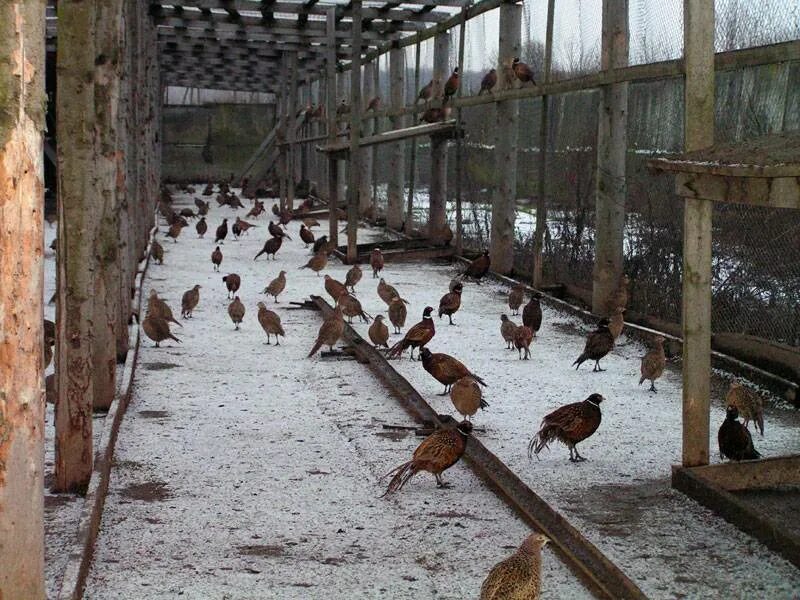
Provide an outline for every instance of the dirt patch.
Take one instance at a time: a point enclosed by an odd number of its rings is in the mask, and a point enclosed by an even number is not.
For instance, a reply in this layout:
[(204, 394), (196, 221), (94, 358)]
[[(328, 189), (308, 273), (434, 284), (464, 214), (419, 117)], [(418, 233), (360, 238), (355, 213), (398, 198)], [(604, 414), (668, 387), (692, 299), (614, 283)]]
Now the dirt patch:
[(172, 415), (167, 411), (145, 410), (144, 411), (140, 411), (136, 414), (143, 418), (151, 419), (155, 419), (166, 418)]
[(180, 365), (178, 364), (162, 362), (153, 362), (149, 363), (144, 363), (140, 366), (146, 370), (155, 371), (166, 370), (180, 367)]
[(157, 502), (164, 501), (172, 497), (165, 483), (158, 481), (153, 481), (140, 484), (132, 484), (122, 489), (121, 495), (127, 498), (147, 502)]
[(280, 545), (247, 545), (243, 546), (238, 546), (237, 549), (241, 555), (249, 556), (272, 557), (279, 557), (284, 555), (284, 547)]
[(375, 433), (376, 436), (394, 441), (396, 442), (401, 441), (408, 437), (414, 431), (410, 430), (405, 430), (400, 429), (396, 430), (387, 430), (376, 432)]
[(70, 495), (50, 495), (46, 494), (44, 497), (44, 504), (45, 510), (50, 509), (56, 508), (70, 503), (76, 500), (76, 496)]

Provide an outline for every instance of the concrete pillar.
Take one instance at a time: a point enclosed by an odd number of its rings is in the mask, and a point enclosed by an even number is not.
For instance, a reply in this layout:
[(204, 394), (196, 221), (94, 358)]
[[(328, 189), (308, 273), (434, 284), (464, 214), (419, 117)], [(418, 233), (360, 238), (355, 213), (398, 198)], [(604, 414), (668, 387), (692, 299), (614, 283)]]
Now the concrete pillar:
[[(519, 129), (519, 102), (514, 99), (497, 103), (495, 135), (495, 173), (496, 181), (492, 195), (492, 210), (490, 256), (493, 270), (503, 274), (510, 274), (514, 265), (514, 247), (516, 208), (517, 174), (517, 156)], [(498, 73), (504, 72), (504, 67), (520, 55), (521, 45), (521, 27), (522, 5), (503, 3), (500, 8), (499, 58)]]

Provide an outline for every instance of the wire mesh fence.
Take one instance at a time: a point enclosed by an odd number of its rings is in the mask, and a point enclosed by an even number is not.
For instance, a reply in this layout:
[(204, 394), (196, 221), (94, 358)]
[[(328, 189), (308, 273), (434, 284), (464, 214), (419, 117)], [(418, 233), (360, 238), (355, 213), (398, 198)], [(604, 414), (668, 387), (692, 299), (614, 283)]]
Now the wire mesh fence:
[[(547, 211), (543, 250), (544, 284), (566, 284), (581, 297), (591, 297), (595, 241), (595, 211), (599, 90), (550, 95), (545, 145), (541, 143), (542, 98), (519, 100), (515, 272), (528, 276), (532, 271), (540, 167), (545, 160), (545, 203)], [(683, 78), (667, 78), (629, 84), (627, 115), (626, 225), (624, 235), (624, 268), (631, 278), (629, 310), (675, 324), (681, 320), (683, 200), (674, 194), (674, 177), (651, 171), (646, 164), (651, 157), (683, 151)], [(712, 330), (716, 332), (734, 332), (800, 347), (800, 212), (733, 205), (714, 207)], [(718, 72), (716, 76), (716, 137), (719, 142), (743, 140), (764, 134), (800, 129), (800, 60)], [(493, 103), (463, 108), (462, 173), (455, 172), (455, 141), (449, 146), (447, 216), (454, 230), (456, 177), (461, 179), (464, 247), (474, 251), (488, 247), (492, 220), (491, 198), (497, 183), (496, 135), (504, 131)], [(800, 3), (781, 1), (716, 0), (716, 51), (724, 51), (800, 39)], [(569, 79), (599, 70), (601, 2), (566, 0), (556, 2), (553, 50), (553, 79)], [(682, 57), (683, 48), (681, 0), (630, 0), (630, 64), (643, 64)], [(496, 9), (467, 22), (462, 90), (465, 95), (477, 94), (483, 75), (497, 64), (497, 13)], [(411, 142), (406, 143), (406, 183), (412, 182), (413, 223), (420, 229), (427, 221), (430, 174), (430, 143), (426, 137), (416, 140), (416, 158), (411, 164)], [(547, 0), (523, 1), (522, 58), (542, 73)], [(377, 150), (375, 188), (379, 214), (385, 213), (389, 147)], [(432, 78), (433, 40), (421, 44), (419, 88)], [(415, 57), (413, 47), (406, 54), (408, 100), (416, 98), (413, 72)], [(451, 69), (457, 62), (458, 36), (451, 37)]]

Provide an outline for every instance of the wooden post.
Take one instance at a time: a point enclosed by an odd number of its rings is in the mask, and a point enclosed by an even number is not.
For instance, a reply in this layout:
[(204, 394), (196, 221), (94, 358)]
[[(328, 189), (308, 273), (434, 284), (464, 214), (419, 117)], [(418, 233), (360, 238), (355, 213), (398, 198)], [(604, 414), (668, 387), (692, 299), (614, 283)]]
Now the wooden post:
[[(327, 142), (331, 145), (336, 139), (337, 125), (336, 112), (337, 105), (336, 86), (337, 47), (335, 34), (336, 26), (336, 10), (334, 6), (330, 6), (326, 12), (326, 31), (327, 37), (326, 60), (326, 108), (325, 112), (327, 120)], [(338, 161), (334, 159), (328, 159), (328, 191), (329, 213), (329, 229), (328, 240), (333, 247), (338, 247), (338, 231), (339, 227), (337, 213), (340, 202), (339, 176)]]
[[(427, 232), (429, 239), (436, 241), (443, 239), (446, 222), (447, 180), (447, 140), (439, 136), (431, 136), (431, 173), (429, 195), (429, 214)], [(434, 85), (434, 93), (441, 97), (445, 82), (450, 75), (449, 54), (449, 34), (445, 32), (436, 35), (434, 39), (434, 69), (433, 76), (438, 85)]]
[(287, 140), (287, 129), (289, 126), (289, 120), (288, 116), (289, 112), (287, 108), (288, 100), (287, 88), (289, 84), (288, 57), (285, 51), (281, 56), (280, 69), (280, 77), (281, 83), (278, 103), (281, 122), (275, 141), (279, 144), (277, 171), (278, 169), (280, 201), (280, 207), (283, 211), (287, 205), (288, 191), (288, 147), (285, 143)]
[[(370, 216), (372, 204), (372, 177), (375, 153), (374, 146), (360, 150), (359, 206), (359, 216)], [(376, 61), (364, 64), (362, 85), (363, 91), (363, 101), (364, 109), (375, 94), (374, 79), (374, 71), (376, 67)], [(362, 122), (362, 136), (370, 136), (374, 130), (374, 119), (369, 119)]]
[[(495, 137), (495, 173), (496, 181), (492, 195), (492, 208), (490, 254), (492, 270), (504, 274), (512, 273), (514, 263), (514, 249), (516, 206), (519, 100), (507, 100), (497, 103)], [(500, 6), (499, 33), (499, 56), (498, 73), (503, 73), (514, 58), (520, 56), (522, 6), (518, 4), (505, 3)]]
[(3, 107), (0, 115), (0, 215), (0, 307), (0, 389), (2, 393), (0, 399), (0, 599), (45, 599), (43, 502), (44, 468), (43, 312), (42, 302), (44, 273), (43, 250), (43, 156), (45, 52), (45, 0), (25, 1), (0, 2), (0, 85)]
[[(371, 188), (371, 202), (370, 206), (371, 216), (373, 220), (377, 218), (378, 214), (378, 208), (377, 204), (378, 198), (378, 186), (379, 172), (382, 166), (378, 163), (380, 156), (378, 147), (372, 147), (372, 160), (373, 162)], [(380, 56), (374, 60), (373, 79), (373, 84), (376, 95), (381, 95), (380, 78)], [(380, 120), (378, 117), (372, 119), (372, 133), (377, 134), (381, 133)], [(387, 105), (388, 101), (382, 104)], [(389, 99), (382, 98), (384, 101)]]
[[(549, 96), (544, 94), (541, 98), (540, 129), (539, 136), (540, 159), (538, 172), (537, 195), (536, 222), (534, 237), (532, 279), (533, 287), (540, 288), (543, 283), (543, 257), (545, 232), (547, 227), (546, 176), (547, 171), (549, 112)], [(548, 84), (551, 78), (552, 60), (552, 49), (555, 0), (548, 0), (544, 66), (543, 81)]]
[(362, 14), (362, 0), (352, 0), (351, 7), (352, 31), (350, 86), (350, 164), (347, 215), (348, 219), (347, 226), (348, 243), (347, 254), (347, 263), (354, 264), (357, 260), (357, 235), (360, 191), (359, 186), (359, 175), (361, 171), (361, 151), (359, 147), (361, 134), (362, 116), (361, 77)]
[[(709, 464), (710, 396), (712, 218), (713, 204), (709, 199), (686, 199), (684, 219), (683, 292), (682, 324), (683, 330), (683, 465), (688, 467)], [(685, 151), (694, 151), (713, 145), (714, 137), (714, 4), (703, 0), (684, 0), (685, 122)]]
[(296, 119), (295, 115), (298, 109), (297, 103), (298, 91), (298, 63), (296, 51), (289, 51), (288, 58), (289, 80), (287, 106), (287, 160), (288, 164), (287, 173), (287, 192), (286, 209), (290, 210), (294, 209), (297, 157), (297, 148), (295, 143), (296, 137)]
[[(623, 269), (623, 241), (625, 224), (627, 129), (628, 84), (623, 82), (601, 87), (601, 94), (598, 119), (597, 161), (596, 170), (596, 216), (595, 259), (593, 275), (592, 309), (595, 314), (609, 315), (608, 301), (619, 285)], [(601, 66), (603, 70), (626, 67), (628, 63), (628, 0), (603, 0)]]
[[(348, 160), (336, 159), (338, 188), (337, 191), (337, 196), (340, 209), (346, 212), (348, 199), (349, 197), (347, 192), (349, 184), (348, 173)], [(336, 103), (338, 108), (339, 99), (346, 99), (349, 95), (349, 82), (345, 73), (337, 74), (336, 84), (337, 94), (337, 99)], [(336, 133), (344, 129), (344, 120), (349, 118), (349, 114), (340, 120), (336, 119), (335, 128)]]
[[(463, 255), (463, 223), (462, 202), (463, 180), (464, 173), (463, 162), (463, 136), (459, 135), (456, 147), (456, 199), (456, 216), (455, 249), (457, 256)], [(462, 10), (461, 15), (462, 19), (459, 28), (458, 68), (460, 73), (464, 73), (464, 58), (467, 14), (466, 10)], [(456, 114), (456, 120), (459, 128), (462, 127), (462, 108), (458, 107)], [(457, 93), (457, 97), (461, 97), (463, 93), (463, 86), (459, 86)]]
[[(416, 137), (411, 140), (409, 175), (409, 184), (405, 225), (405, 235), (411, 235), (414, 229), (413, 216), (413, 204), (415, 189), (416, 160), (417, 144)], [(416, 105), (416, 100), (420, 87), (420, 76), (421, 44), (417, 40), (415, 51), (414, 89), (413, 96)], [(418, 113), (415, 112), (413, 121), (415, 126), (418, 122)]]
[(99, 191), (96, 186), (95, 157), (95, 112), (94, 83), (96, 30), (94, 4), (77, 0), (61, 0), (58, 9), (59, 25), (57, 71), (58, 75), (57, 114), (58, 164), (58, 262), (59, 282), (56, 325), (57, 331), (56, 369), (57, 397), (55, 412), (56, 441), (54, 491), (82, 491), (89, 482), (93, 460), (92, 422), (93, 392), (94, 283), (95, 256), (94, 249)]
[[(387, 198), (387, 227), (396, 230), (400, 230), (403, 222), (403, 198), (405, 174), (405, 142), (392, 143), (388, 173)], [(405, 51), (401, 48), (393, 48), (390, 52), (390, 100), (389, 104), (392, 111), (397, 111), (405, 107)], [(391, 122), (392, 129), (401, 129), (405, 127), (406, 118), (400, 115), (392, 117)]]
[(95, 246), (97, 269), (94, 274), (95, 284), (93, 355), (93, 407), (107, 409), (114, 400), (116, 389), (117, 336), (127, 336), (127, 327), (120, 329), (120, 297), (115, 291), (121, 286), (120, 255), (118, 245), (119, 236), (118, 173), (123, 167), (119, 160), (117, 135), (121, 69), (123, 50), (121, 43), (122, 0), (109, 0), (96, 3), (96, 63), (94, 87), (97, 140), (95, 161), (99, 188), (100, 220)]

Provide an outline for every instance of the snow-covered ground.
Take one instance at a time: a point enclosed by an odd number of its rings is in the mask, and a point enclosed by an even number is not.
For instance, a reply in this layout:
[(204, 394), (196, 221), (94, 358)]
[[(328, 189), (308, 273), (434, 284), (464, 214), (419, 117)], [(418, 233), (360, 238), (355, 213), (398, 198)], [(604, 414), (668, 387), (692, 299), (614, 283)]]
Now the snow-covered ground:
[[(460, 462), (444, 475), (454, 487), (440, 491), (429, 474), (419, 474), (396, 496), (380, 499), (386, 485), (379, 477), (407, 459), (421, 440), (411, 432), (383, 429), (384, 424), (415, 425), (413, 421), (365, 367), (352, 360), (305, 359), (322, 321), (318, 312), (290, 309), (289, 302), (324, 293), (323, 278), (298, 268), (310, 258), (298, 235), (299, 222), (288, 226), (294, 240), (283, 245), (275, 261), (251, 260), (265, 240), (268, 217), (253, 221), (260, 226), (238, 242), (229, 237), (221, 247), (224, 255), (220, 274), (212, 271), (213, 232), (223, 216), (233, 218), (234, 210), (212, 207), (208, 235), (199, 240), (191, 224), (175, 243), (158, 235), (165, 249), (164, 266), (151, 263), (144, 291), (156, 289), (178, 315), (182, 293), (197, 283), (204, 287), (194, 317), (172, 328), (183, 344), (166, 343), (157, 349), (144, 337), (131, 402), (120, 431), (110, 489), (85, 598), (376, 598), (475, 598), (490, 566), (513, 551), (530, 529)], [(387, 265), (384, 275), (414, 297), (408, 325), (414, 324), (424, 290), (437, 297), (448, 271), (431, 269), (429, 282), (413, 276), (413, 266)], [(551, 550), (544, 550), (544, 598), (583, 598), (589, 595)], [(279, 347), (268, 345), (256, 317), (258, 300), (279, 312), (287, 335)], [(243, 278), (239, 294), (247, 310), (240, 332), (229, 321), (223, 275), (234, 272)], [(260, 293), (281, 268), (287, 271), (287, 288), (277, 305)], [(383, 309), (368, 273), (356, 290), (372, 315)], [(342, 281), (348, 268), (333, 260), (325, 271)], [(504, 407), (494, 382), (492, 412), (501, 415)], [(192, 205), (190, 196), (177, 194), (176, 205)], [(426, 383), (420, 390), (438, 393), (439, 389)], [(360, 242), (379, 234), (361, 231)]]

